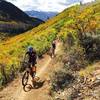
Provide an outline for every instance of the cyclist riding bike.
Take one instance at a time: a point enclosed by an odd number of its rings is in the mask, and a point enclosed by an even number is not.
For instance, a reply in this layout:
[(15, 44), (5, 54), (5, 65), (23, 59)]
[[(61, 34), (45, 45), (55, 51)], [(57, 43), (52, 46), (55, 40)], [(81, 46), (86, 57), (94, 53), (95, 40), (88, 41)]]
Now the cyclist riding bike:
[(35, 64), (36, 64), (37, 55), (35, 49), (34, 50), (32, 46), (30, 46), (29, 45), (28, 50), (25, 54), (25, 59), (27, 55), (28, 57), (28, 64), (29, 72), (32, 78), (32, 82), (34, 82), (34, 78), (36, 74), (36, 68)]
[(54, 57), (55, 55), (56, 43), (55, 39), (52, 43), (52, 47), (51, 48), (52, 52), (52, 56), (50, 57)]

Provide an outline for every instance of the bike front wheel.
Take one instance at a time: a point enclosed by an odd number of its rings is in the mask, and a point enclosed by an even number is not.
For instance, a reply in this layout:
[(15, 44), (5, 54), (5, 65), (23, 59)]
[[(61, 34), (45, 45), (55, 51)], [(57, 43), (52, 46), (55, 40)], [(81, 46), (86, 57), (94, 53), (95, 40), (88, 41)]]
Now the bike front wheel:
[(29, 72), (26, 71), (23, 76), (22, 79), (22, 85), (25, 86), (27, 85), (29, 77)]

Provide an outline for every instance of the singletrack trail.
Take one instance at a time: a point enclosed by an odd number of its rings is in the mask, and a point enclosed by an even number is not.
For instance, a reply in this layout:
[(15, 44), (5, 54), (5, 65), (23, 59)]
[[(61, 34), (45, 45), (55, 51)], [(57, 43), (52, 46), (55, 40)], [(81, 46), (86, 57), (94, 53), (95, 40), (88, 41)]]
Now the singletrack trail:
[[(38, 61), (37, 68), (37, 72), (36, 76), (40, 77), (39, 83), (38, 81), (39, 87), (36, 89), (31, 89), (30, 91), (26, 92), (24, 91), (21, 83), (21, 78), (23, 77), (18, 78), (20, 79), (15, 79), (15, 81), (14, 81), (10, 84), (4, 89), (2, 89), (4, 90), (0, 92), (0, 100), (51, 100), (50, 96), (48, 95), (49, 85), (49, 80), (50, 82), (49, 77), (50, 73), (53, 69), (53, 66), (50, 66), (50, 62), (53, 60), (49, 57), (51, 56), (45, 55), (44, 56), (41, 60)], [(59, 43), (57, 43), (56, 54), (59, 53), (61, 43), (57, 42)], [(29, 81), (29, 84), (31, 84), (31, 78)]]

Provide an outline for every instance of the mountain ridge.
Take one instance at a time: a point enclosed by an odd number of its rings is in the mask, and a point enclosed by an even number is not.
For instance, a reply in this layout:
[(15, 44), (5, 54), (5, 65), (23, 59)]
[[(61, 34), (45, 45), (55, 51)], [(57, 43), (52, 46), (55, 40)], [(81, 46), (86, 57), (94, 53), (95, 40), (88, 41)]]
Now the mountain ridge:
[(35, 27), (44, 22), (45, 21), (43, 21), (39, 19), (30, 17), (25, 13), (21, 10), (11, 3), (7, 1), (3, 0), (1, 0), (0, 3), (0, 32), (9, 33), (19, 33), (24, 32), (28, 30), (33, 28), (34, 27)]
[(57, 15), (58, 13), (59, 12), (55, 12), (47, 11), (49, 12), (45, 11), (38, 11), (32, 10), (30, 11), (24, 11), (30, 16), (32, 16), (40, 19), (45, 21), (48, 20), (48, 19), (53, 17)]

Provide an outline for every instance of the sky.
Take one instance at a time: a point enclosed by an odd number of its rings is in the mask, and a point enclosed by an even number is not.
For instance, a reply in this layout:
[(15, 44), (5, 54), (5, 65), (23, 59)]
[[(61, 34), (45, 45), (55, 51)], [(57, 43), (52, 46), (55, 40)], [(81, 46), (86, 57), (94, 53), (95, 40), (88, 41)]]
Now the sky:
[(18, 7), (22, 10), (25, 11), (29, 11), (33, 10), (38, 11), (45, 11), (60, 12), (64, 10), (64, 9), (72, 5), (76, 4), (81, 1), (83, 2), (81, 3), (85, 3), (90, 2), (95, 0), (6, 0), (12, 3)]

